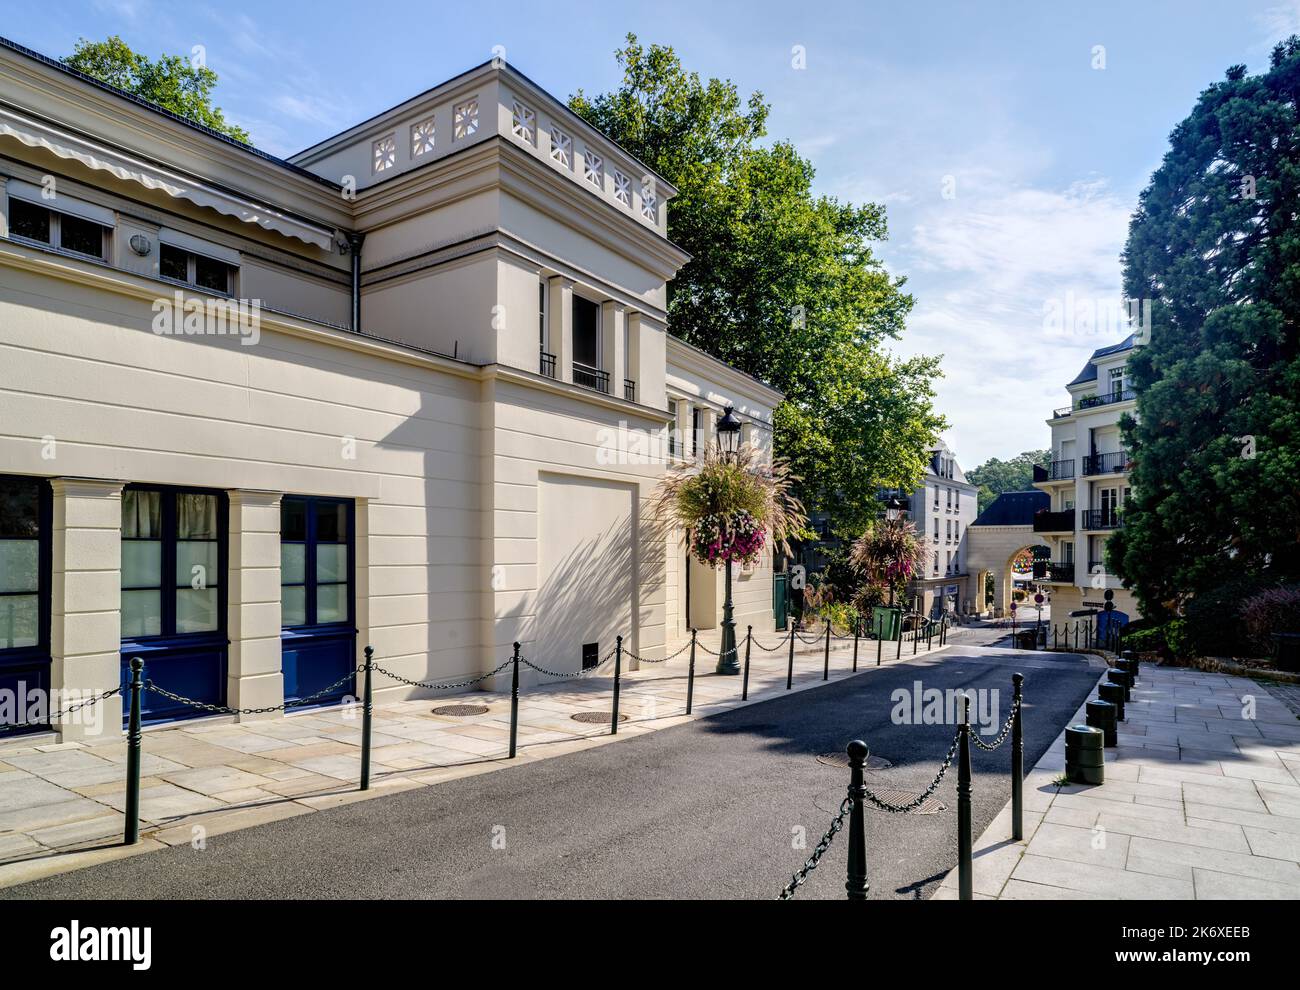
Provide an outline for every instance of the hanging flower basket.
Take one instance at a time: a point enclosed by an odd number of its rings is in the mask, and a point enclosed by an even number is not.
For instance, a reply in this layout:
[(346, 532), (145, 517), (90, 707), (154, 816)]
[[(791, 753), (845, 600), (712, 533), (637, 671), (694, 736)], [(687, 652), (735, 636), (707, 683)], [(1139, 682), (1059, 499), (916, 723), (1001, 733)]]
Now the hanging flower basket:
[(712, 566), (729, 560), (743, 564), (755, 563), (766, 543), (766, 530), (750, 512), (742, 510), (724, 515), (712, 514), (701, 519), (691, 531), (691, 552), (700, 560)]
[(731, 562), (754, 564), (768, 545), (784, 548), (786, 538), (800, 532), (807, 525), (802, 505), (790, 492), (794, 479), (780, 459), (769, 463), (751, 446), (743, 443), (738, 452), (726, 456), (713, 443), (695, 463), (670, 470), (661, 483), (657, 499), (658, 514), (690, 532), (689, 551), (698, 560), (714, 567)]

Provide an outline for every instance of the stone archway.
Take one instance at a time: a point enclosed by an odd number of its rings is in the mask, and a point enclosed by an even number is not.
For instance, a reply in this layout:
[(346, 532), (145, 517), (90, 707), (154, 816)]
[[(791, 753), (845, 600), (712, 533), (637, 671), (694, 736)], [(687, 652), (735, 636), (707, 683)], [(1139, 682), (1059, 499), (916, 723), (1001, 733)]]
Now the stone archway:
[[(1043, 540), (1034, 534), (1032, 525), (986, 525), (972, 524), (967, 531), (968, 548), (967, 569), (970, 574), (967, 596), (974, 604), (974, 609), (980, 614), (991, 614), (994, 618), (1009, 615), (1013, 584), (1012, 560), (1022, 551), (1043, 544)], [(986, 600), (985, 588), (988, 575), (992, 575), (994, 587), (992, 603)]]

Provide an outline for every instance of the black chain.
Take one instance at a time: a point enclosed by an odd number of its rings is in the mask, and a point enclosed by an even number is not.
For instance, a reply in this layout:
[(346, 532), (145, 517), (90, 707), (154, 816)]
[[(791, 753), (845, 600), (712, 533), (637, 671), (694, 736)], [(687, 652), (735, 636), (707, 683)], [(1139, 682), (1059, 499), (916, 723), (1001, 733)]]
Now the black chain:
[(733, 655), (738, 653), (739, 647), (734, 647), (731, 649), (721, 652), (714, 651), (705, 644), (697, 642), (697, 646), (706, 653), (713, 656), (721, 657), (725, 655)]
[(1019, 699), (1013, 699), (1012, 710), (998, 736), (992, 743), (987, 743), (980, 738), (977, 732), (971, 731), (971, 740), (981, 749), (987, 751), (994, 751), (1005, 741), (1009, 734), (1015, 717), (1021, 703)]
[(657, 664), (666, 662), (676, 658), (686, 651), (692, 644), (688, 641), (682, 647), (672, 654), (659, 659), (651, 659), (643, 657), (625, 648), (623, 654), (634, 659), (641, 663), (652, 664)]
[(950, 766), (958, 746), (961, 732), (960, 727), (940, 768), (931, 783), (922, 794), (910, 802), (903, 804), (893, 804), (880, 798), (864, 786), (864, 797), (879, 809), (890, 813), (903, 814), (916, 810), (935, 792)]
[(120, 694), (122, 690), (120, 686), (87, 699), (81, 702), (76, 703), (61, 711), (48, 714), (43, 720), (9, 724), (0, 726), (0, 735), (23, 728), (48, 725), (57, 720), (91, 706), (116, 695)]
[(617, 645), (608, 651), (606, 655), (591, 667), (578, 671), (559, 672), (546, 669), (524, 658), (520, 658), (522, 663), (538, 672), (552, 677), (568, 679), (577, 677), (578, 678), (593, 675), (613, 657), (618, 648)]
[(764, 652), (775, 652), (785, 648), (789, 638), (793, 635), (792, 631), (785, 636), (775, 645), (771, 647), (764, 646), (761, 642), (756, 639), (751, 639), (752, 643)]
[(259, 708), (237, 708), (201, 702), (170, 691), (155, 684), (152, 680), (146, 679), (142, 685), (145, 689), (175, 702), (197, 709), (220, 714), (245, 715), (267, 714), (310, 704), (316, 700), (330, 694), (341, 685), (354, 678), (355, 674), (366, 669), (363, 663), (333, 683), (310, 695), (274, 706)]
[(782, 889), (777, 898), (779, 901), (792, 899), (797, 889), (805, 883), (809, 874), (816, 869), (821, 858), (829, 848), (836, 834), (842, 830), (844, 821), (852, 806), (852, 797), (846, 797), (841, 805), (838, 813), (808, 859), (800, 869), (793, 874), (790, 882)]
[[(436, 684), (408, 679), (395, 674), (377, 665), (373, 665), (372, 669), (405, 685), (431, 690), (451, 690), (469, 686), (482, 682), (499, 673), (512, 663), (515, 658), (511, 657), (491, 671), (463, 681)], [(526, 662), (521, 658), (521, 662)]]

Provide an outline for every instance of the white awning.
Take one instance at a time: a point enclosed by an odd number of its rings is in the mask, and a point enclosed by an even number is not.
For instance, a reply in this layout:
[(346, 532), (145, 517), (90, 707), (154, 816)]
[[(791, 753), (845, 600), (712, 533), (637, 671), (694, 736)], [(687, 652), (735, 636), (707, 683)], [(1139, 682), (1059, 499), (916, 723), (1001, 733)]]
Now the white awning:
[(332, 250), (333, 230), (290, 217), (263, 205), (113, 150), (0, 106), (0, 135), (12, 136), (30, 147), (43, 148), (62, 158), (76, 160), (91, 168), (108, 171), (120, 179), (137, 182), (149, 189), (160, 190), (170, 195), (297, 239), (325, 250)]

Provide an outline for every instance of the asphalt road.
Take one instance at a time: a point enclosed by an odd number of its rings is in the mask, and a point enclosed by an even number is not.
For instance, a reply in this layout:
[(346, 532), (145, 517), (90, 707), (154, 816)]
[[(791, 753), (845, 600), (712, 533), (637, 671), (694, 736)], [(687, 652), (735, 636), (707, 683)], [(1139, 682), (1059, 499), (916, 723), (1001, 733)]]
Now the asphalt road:
[[(1031, 653), (958, 644), (936, 655), (890, 664), (847, 680), (590, 750), (209, 838), (202, 852), (182, 845), (0, 891), (0, 898), (773, 898), (821, 837), (845, 793), (849, 771), (817, 762), (817, 755), (842, 751), (850, 738), (863, 738), (892, 768), (870, 774), (867, 786), (921, 792), (935, 772), (953, 737), (954, 726), (894, 724), (891, 695), (897, 689), (998, 689), (998, 720), (1006, 719), (1012, 671), (1025, 673), (1026, 769), (1031, 768), (1089, 692), (1098, 675), (1079, 655)], [(872, 898), (919, 899), (928, 895), (956, 861), (955, 765), (936, 795), (947, 808), (933, 814), (892, 815), (867, 809), (868, 867)], [(973, 751), (974, 833), (976, 837), (1009, 798), (1009, 742), (995, 753)], [(799, 894), (800, 898), (843, 898), (846, 845), (841, 835)], [(792, 845), (799, 829), (806, 831), (806, 850)]]

